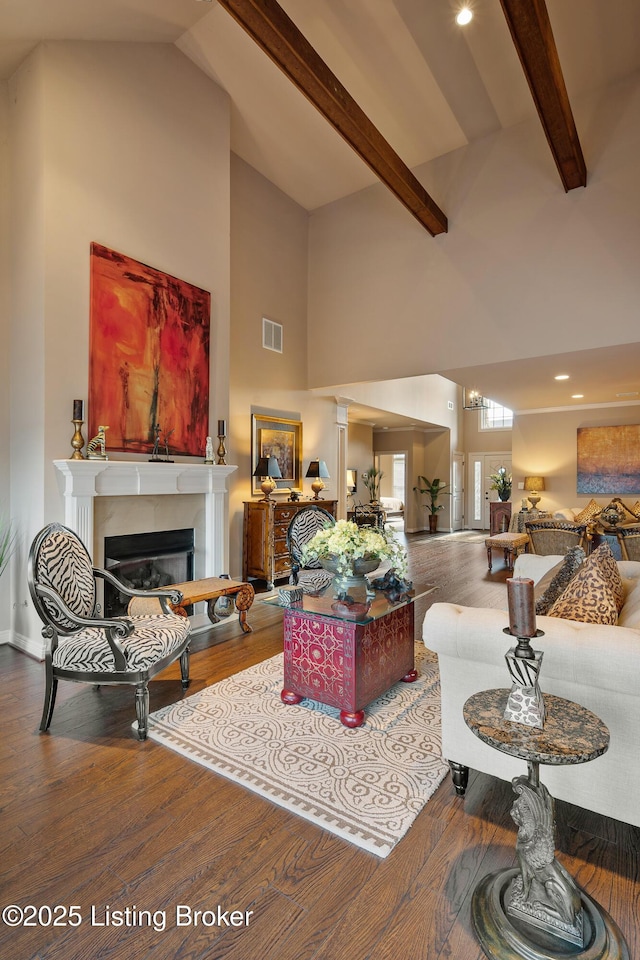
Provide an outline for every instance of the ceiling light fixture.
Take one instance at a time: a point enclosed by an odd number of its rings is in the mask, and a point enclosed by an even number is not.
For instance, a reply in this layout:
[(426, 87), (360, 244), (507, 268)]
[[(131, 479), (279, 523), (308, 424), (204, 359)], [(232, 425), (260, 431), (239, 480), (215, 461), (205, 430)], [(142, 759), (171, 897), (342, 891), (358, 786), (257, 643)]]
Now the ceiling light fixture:
[(473, 13), (469, 7), (465, 6), (460, 10), (456, 16), (456, 23), (461, 26), (466, 25), (471, 21), (473, 17)]
[(557, 375), (553, 378), (558, 381), (568, 380), (570, 378), (568, 374), (560, 374), (562, 375)]
[(575, 394), (570, 398), (575, 399), (580, 399), (584, 398), (584, 395), (582, 394)]

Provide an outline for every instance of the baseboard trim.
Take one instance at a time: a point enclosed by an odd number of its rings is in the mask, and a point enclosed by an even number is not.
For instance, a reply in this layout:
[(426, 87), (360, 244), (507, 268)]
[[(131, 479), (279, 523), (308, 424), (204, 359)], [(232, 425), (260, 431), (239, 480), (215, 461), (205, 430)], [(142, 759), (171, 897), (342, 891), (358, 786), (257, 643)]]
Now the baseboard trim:
[(21, 652), (40, 662), (44, 660), (44, 645), (42, 640), (36, 640), (20, 634), (15, 631), (4, 631), (9, 635), (6, 641), (8, 644)]

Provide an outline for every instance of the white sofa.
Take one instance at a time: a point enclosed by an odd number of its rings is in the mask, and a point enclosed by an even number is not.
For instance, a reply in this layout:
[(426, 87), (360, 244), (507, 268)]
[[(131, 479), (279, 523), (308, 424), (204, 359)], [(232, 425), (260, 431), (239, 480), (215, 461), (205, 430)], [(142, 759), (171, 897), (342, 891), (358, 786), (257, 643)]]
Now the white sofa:
[[(541, 778), (554, 797), (640, 827), (640, 562), (618, 561), (625, 589), (625, 601), (616, 626), (587, 624), (545, 616), (537, 617), (537, 625), (545, 634), (532, 644), (545, 652), (539, 681), (543, 691), (572, 700), (590, 709), (605, 722), (610, 732), (610, 747), (604, 755), (588, 763), (568, 766), (541, 766)], [(434, 603), (426, 613), (423, 626), (423, 643), (438, 654), (442, 692), (442, 752), (451, 765), (458, 793), (464, 793), (464, 768), (472, 768), (506, 780), (526, 773), (526, 762), (506, 755), (484, 744), (468, 729), (463, 718), (463, 706), (468, 697), (479, 690), (511, 686), (504, 655), (511, 644), (503, 629), (508, 623), (505, 588), (505, 610), (466, 607), (449, 603)], [(516, 561), (514, 576), (529, 577), (536, 582), (562, 557), (521, 554)]]

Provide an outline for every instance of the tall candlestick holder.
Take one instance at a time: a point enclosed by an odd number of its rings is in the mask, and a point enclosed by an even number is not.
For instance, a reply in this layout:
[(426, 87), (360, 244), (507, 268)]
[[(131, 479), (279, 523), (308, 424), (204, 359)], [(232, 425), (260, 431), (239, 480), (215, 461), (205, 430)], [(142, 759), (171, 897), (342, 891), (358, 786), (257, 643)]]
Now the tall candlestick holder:
[(71, 442), (74, 451), (71, 457), (74, 460), (81, 460), (85, 459), (81, 451), (84, 445), (84, 439), (82, 433), (82, 428), (84, 421), (81, 419), (74, 419), (70, 422), (74, 423), (75, 429)]
[(216, 461), (218, 465), (226, 465), (226, 449), (224, 441), (225, 441), (226, 437), (224, 434), (218, 434), (218, 440), (219, 442), (217, 450), (217, 461)]

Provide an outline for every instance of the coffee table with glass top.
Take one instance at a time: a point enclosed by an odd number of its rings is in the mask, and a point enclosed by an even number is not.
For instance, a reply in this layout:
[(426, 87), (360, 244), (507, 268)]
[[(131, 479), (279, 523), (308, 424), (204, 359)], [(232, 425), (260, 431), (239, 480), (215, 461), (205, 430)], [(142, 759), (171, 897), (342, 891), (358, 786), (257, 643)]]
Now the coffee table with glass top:
[(407, 599), (395, 603), (378, 590), (366, 604), (350, 607), (333, 596), (331, 587), (322, 595), (315, 596), (304, 594), (302, 600), (284, 609), (284, 681), (281, 699), (285, 704), (296, 704), (306, 697), (340, 709), (340, 721), (347, 727), (359, 727), (365, 720), (365, 707), (399, 681), (412, 682), (417, 678), (414, 662), (414, 602), (434, 591), (437, 587), (426, 585), (414, 587)]

